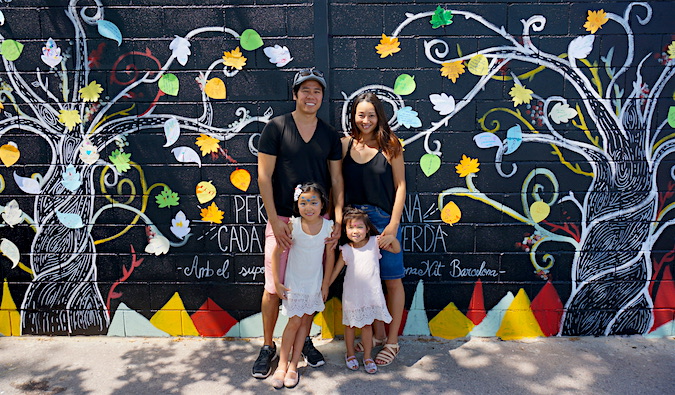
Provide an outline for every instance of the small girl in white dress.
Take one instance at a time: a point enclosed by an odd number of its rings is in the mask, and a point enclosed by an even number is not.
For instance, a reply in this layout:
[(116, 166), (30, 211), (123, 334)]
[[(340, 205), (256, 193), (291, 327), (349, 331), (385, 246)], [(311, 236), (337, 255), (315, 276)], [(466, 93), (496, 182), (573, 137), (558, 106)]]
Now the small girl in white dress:
[[(334, 252), (325, 243), (325, 239), (332, 234), (333, 221), (323, 218), (327, 205), (327, 199), (322, 187), (315, 183), (306, 183), (294, 188), (295, 211), (300, 217), (292, 217), (289, 222), (291, 229), (292, 245), (289, 251), (284, 281), (280, 281), (279, 270), (280, 258), (283, 248), (279, 246), (275, 249), (272, 259), (272, 271), (275, 281), (276, 292), (282, 300), (282, 314), (287, 315), (289, 319), (282, 336), (278, 367), (272, 378), (272, 385), (276, 388), (286, 387), (291, 388), (296, 386), (299, 380), (297, 369), (305, 339), (308, 334), (314, 312), (324, 311), (324, 303), (328, 293), (329, 279), (334, 263)], [(324, 275), (324, 253), (326, 258), (326, 269)]]
[(366, 373), (377, 373), (377, 366), (371, 357), (373, 332), (372, 327), (373, 320), (380, 320), (386, 323), (390, 322), (392, 318), (388, 311), (382, 288), (379, 269), (380, 249), (377, 242), (380, 237), (386, 238), (387, 251), (398, 253), (401, 249), (400, 244), (394, 236), (378, 236), (377, 230), (363, 210), (352, 208), (346, 208), (343, 213), (343, 220), (344, 228), (342, 234), (350, 241), (340, 247), (341, 253), (334, 268), (330, 280), (330, 284), (336, 279), (342, 269), (346, 264), (347, 268), (344, 279), (342, 300), (343, 314), (343, 325), (345, 325), (345, 342), (347, 350), (345, 357), (346, 366), (351, 370), (358, 370), (359, 364), (355, 356), (355, 329), (360, 327), (364, 351), (363, 362)]

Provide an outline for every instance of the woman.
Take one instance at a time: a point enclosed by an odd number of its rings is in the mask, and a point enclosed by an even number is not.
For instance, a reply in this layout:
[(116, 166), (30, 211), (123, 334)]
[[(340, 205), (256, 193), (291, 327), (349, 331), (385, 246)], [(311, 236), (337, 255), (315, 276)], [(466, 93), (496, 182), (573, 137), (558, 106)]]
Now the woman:
[[(375, 361), (378, 366), (386, 366), (393, 362), (399, 352), (398, 335), (401, 325), (405, 300), (405, 295), (402, 280), (404, 276), (403, 256), (401, 252), (395, 254), (384, 250), (389, 247), (386, 236), (395, 236), (401, 243), (400, 223), (406, 195), (405, 174), (402, 145), (389, 126), (382, 103), (373, 92), (361, 93), (354, 101), (350, 116), (351, 136), (342, 138), (343, 154), (343, 173), (345, 196), (345, 204), (364, 210), (382, 235), (381, 240), (382, 257), (380, 261), (380, 275), (385, 284), (387, 305), (392, 318), (388, 333), (385, 333), (384, 323), (376, 320), (373, 341), (374, 346), (384, 345), (383, 349), (377, 354)], [(363, 351), (362, 343), (356, 344), (356, 351)]]

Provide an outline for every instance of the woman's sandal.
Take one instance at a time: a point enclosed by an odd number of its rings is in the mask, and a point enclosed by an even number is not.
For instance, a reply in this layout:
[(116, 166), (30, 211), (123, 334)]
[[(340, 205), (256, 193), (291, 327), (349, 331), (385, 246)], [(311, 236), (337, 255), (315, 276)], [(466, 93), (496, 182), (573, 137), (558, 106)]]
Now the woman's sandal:
[(375, 374), (378, 370), (377, 366), (373, 360), (374, 359), (364, 359), (363, 361), (364, 367), (366, 372), (370, 374)]
[(345, 359), (346, 367), (350, 370), (355, 371), (359, 369), (359, 364), (357, 358), (354, 356), (347, 356), (345, 353)]
[[(373, 336), (372, 339), (373, 343), (373, 347), (382, 346), (386, 344), (387, 338), (388, 337), (386, 337), (382, 339), (378, 339)], [(355, 351), (358, 352), (363, 352), (364, 350), (363, 345), (361, 341), (360, 341), (356, 343), (355, 347)]]
[[(274, 373), (271, 382), (272, 386), (276, 389), (280, 389), (284, 387), (284, 381), (286, 373), (286, 370), (279, 368)], [(282, 377), (281, 378), (277, 378), (277, 373), (279, 373), (280, 372), (284, 374), (282, 375), (278, 375)]]
[(378, 366), (386, 366), (392, 363), (400, 352), (400, 347), (398, 343), (395, 344), (385, 344), (383, 348), (377, 355), (375, 359)]
[[(293, 388), (298, 385), (299, 379), (299, 375), (297, 371), (289, 370), (286, 374), (283, 384), (286, 388)], [(296, 375), (293, 377), (289, 377), (289, 375)]]

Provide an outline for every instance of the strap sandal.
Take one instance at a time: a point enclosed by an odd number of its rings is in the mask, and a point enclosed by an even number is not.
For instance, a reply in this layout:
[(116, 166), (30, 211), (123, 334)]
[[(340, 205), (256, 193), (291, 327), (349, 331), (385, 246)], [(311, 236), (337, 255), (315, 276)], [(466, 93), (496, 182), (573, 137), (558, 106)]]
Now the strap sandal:
[(398, 343), (394, 344), (385, 344), (383, 348), (377, 355), (375, 359), (378, 366), (386, 366), (392, 363), (400, 352), (400, 347)]
[(284, 387), (284, 379), (286, 375), (286, 370), (284, 369), (278, 368), (274, 373), (271, 382), (272, 386), (276, 389), (280, 389)]
[(374, 374), (376, 373), (378, 369), (376, 364), (375, 363), (372, 359), (365, 359), (363, 360), (365, 371), (370, 374)]
[[(384, 339), (378, 339), (373, 336), (372, 339), (373, 343), (373, 347), (382, 346), (386, 344), (387, 339), (386, 335)], [(358, 352), (363, 352), (364, 350), (363, 345), (361, 341), (359, 341), (355, 346), (355, 351)]]
[(289, 370), (286, 374), (283, 385), (287, 388), (293, 388), (298, 385), (299, 379), (299, 375), (297, 371)]
[(355, 371), (359, 369), (359, 364), (357, 358), (354, 356), (347, 356), (345, 353), (345, 359), (346, 367), (350, 370)]

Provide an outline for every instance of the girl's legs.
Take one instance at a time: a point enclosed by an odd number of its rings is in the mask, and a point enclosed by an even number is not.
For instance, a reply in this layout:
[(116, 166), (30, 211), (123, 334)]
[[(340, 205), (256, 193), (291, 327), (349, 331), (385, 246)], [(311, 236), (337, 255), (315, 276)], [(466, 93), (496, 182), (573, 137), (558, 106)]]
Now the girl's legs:
[(347, 352), (347, 356), (354, 356), (355, 354), (355, 349), (354, 345), (355, 337), (355, 327), (345, 326), (344, 331), (344, 338)]
[[(294, 343), (302, 323), (302, 318), (300, 317), (294, 316), (289, 318), (288, 322), (283, 332), (280, 350), (278, 367), (273, 376), (272, 385), (277, 388), (283, 387), (283, 381), (289, 367), (289, 355), (292, 349), (294, 349)], [(302, 348), (300, 345), (300, 352)]]
[[(373, 330), (372, 325), (365, 325), (361, 330), (361, 339), (364, 349), (363, 360), (372, 359), (371, 352), (372, 354), (373, 342), (372, 343)], [(345, 337), (346, 339), (346, 334)]]
[[(284, 385), (287, 387), (294, 387), (298, 381), (298, 364), (300, 360), (302, 351), (304, 345), (305, 339), (309, 332), (309, 329), (305, 332), (303, 329), (308, 319), (311, 324), (312, 315), (305, 314), (298, 320), (302, 322), (295, 333), (292, 346), (292, 353), (290, 361), (288, 365), (284, 381)], [(287, 339), (284, 337), (282, 344), (282, 351), (284, 342)]]

